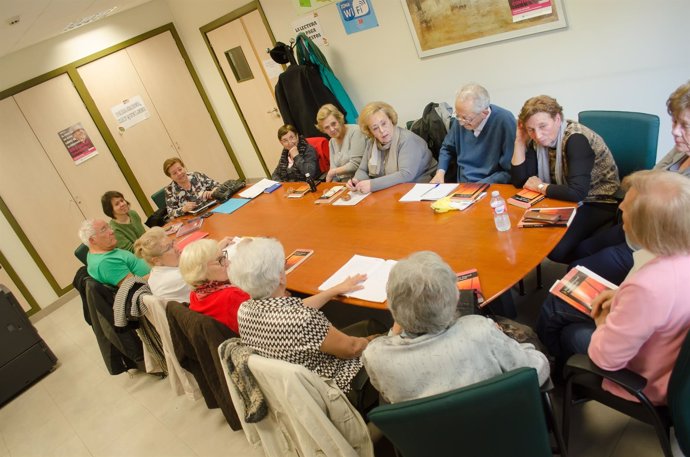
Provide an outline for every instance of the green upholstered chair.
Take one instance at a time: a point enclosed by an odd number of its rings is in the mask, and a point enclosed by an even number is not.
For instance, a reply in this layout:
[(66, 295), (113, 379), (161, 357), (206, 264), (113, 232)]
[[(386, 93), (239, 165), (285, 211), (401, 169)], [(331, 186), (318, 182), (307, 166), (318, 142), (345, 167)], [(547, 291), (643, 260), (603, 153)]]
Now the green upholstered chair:
[(86, 267), (87, 264), (87, 255), (89, 250), (88, 246), (87, 246), (82, 243), (75, 249), (74, 254)]
[(487, 380), (449, 392), (419, 399), (377, 407), (369, 413), (368, 417), (384, 434), (404, 457), (448, 456), (479, 457), (523, 456), (528, 457), (552, 456), (545, 413), (535, 369), (529, 368), (520, 368)]
[(165, 192), (165, 188), (162, 188), (151, 195), (151, 198), (157, 206), (159, 210), (160, 209), (166, 208)]
[[(642, 391), (648, 382), (645, 378), (629, 370), (608, 371), (600, 369), (584, 354), (573, 355), (568, 361), (565, 368), (566, 388), (564, 399), (563, 422), (564, 442), (568, 440), (571, 411), (574, 404), (583, 400), (595, 400), (636, 419), (654, 426), (665, 457), (672, 457), (669, 435), (670, 427), (674, 427), (679, 446), (685, 455), (690, 455), (690, 382), (690, 332), (688, 332), (680, 351), (669, 380), (667, 406), (654, 406)], [(602, 389), (601, 384), (604, 378), (617, 384), (639, 400), (639, 402), (625, 400)]]
[(593, 111), (581, 111), (578, 116), (579, 122), (593, 130), (601, 136), (611, 150), (619, 170), (619, 175), (621, 179), (634, 171), (652, 168), (656, 162), (659, 127), (659, 117), (655, 115), (635, 112), (611, 111)]

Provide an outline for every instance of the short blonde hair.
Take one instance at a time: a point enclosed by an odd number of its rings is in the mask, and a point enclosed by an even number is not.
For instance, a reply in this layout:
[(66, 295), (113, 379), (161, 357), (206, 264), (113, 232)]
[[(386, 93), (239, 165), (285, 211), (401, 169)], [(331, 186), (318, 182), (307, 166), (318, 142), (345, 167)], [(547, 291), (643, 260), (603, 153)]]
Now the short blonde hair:
[(553, 119), (558, 115), (563, 116), (563, 109), (561, 105), (559, 105), (556, 99), (546, 95), (538, 95), (540, 96), (533, 97), (527, 100), (524, 104), (518, 116), (518, 121), (524, 125), (533, 115), (542, 112), (549, 114)]
[(134, 251), (135, 255), (145, 260), (149, 265), (153, 265), (153, 259), (162, 256), (165, 250), (163, 243), (167, 238), (165, 230), (160, 227), (153, 227), (147, 231), (138, 239), (134, 242)]
[(624, 228), (634, 242), (658, 256), (669, 256), (683, 254), (690, 254), (690, 189), (690, 179), (678, 173), (661, 170), (642, 170), (627, 176), (624, 180), (623, 187), (635, 189), (637, 193), (636, 197), (627, 205), (625, 210), (628, 214), (630, 223)]
[(178, 157), (174, 157), (165, 160), (163, 166), (163, 170), (166, 176), (171, 177), (169, 170), (174, 164), (179, 163), (184, 169), (185, 165), (184, 162)]
[(379, 101), (375, 102), (372, 102), (366, 105), (362, 110), (358, 118), (358, 124), (362, 132), (369, 138), (373, 138), (373, 135), (369, 129), (368, 122), (369, 117), (379, 111), (383, 111), (391, 121), (393, 125), (397, 125), (398, 119), (397, 113), (392, 106), (384, 102)]
[(316, 118), (316, 122), (315, 127), (323, 133), (325, 133), (322, 127), (321, 128), (321, 123), (329, 116), (333, 115), (338, 122), (342, 125), (346, 122), (343, 114), (335, 105), (331, 104), (326, 104), (321, 107), (317, 113)]
[(207, 282), (208, 278), (207, 264), (217, 257), (219, 249), (219, 245), (217, 241), (210, 239), (203, 239), (192, 242), (184, 248), (180, 257), (179, 266), (180, 272), (185, 282), (193, 287), (197, 287)]

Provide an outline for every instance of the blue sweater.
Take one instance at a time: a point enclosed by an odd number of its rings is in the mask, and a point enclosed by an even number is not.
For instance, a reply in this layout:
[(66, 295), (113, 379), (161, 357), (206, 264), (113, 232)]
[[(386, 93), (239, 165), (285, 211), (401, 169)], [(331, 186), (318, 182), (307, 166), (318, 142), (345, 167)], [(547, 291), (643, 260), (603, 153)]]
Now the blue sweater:
[(491, 113), (479, 136), (475, 137), (473, 131), (467, 130), (454, 119), (448, 133), (445, 138), (439, 153), (439, 169), (447, 170), (451, 160), (456, 160), (458, 167), (457, 182), (471, 182), (510, 183), (511, 160), (515, 141), (516, 121), (512, 113), (502, 108), (491, 104)]

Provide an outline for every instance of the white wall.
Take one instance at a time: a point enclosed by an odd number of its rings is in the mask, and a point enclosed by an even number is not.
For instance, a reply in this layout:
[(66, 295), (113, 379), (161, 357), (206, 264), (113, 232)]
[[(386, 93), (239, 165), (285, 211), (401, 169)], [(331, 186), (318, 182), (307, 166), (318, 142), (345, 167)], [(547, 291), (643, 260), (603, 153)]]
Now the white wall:
[[(578, 111), (586, 109), (614, 109), (656, 113), (661, 119), (659, 154), (664, 154), (672, 145), (669, 120), (664, 103), (671, 91), (690, 78), (690, 56), (686, 49), (686, 23), (690, 13), (690, 1), (672, 0), (651, 4), (646, 0), (565, 0), (568, 28), (547, 33), (519, 38), (423, 59), (418, 58), (399, 0), (372, 0), (380, 27), (351, 35), (345, 33), (334, 3), (319, 9), (318, 15), (330, 46), (321, 48), (358, 108), (373, 100), (387, 100), (397, 109), (402, 120), (416, 119), (428, 101), (452, 101), (455, 90), (465, 82), (476, 81), (488, 87), (494, 102), (516, 113), (527, 98), (542, 93), (555, 96), (564, 107), (568, 118), (576, 118)], [(0, 90), (4, 89), (169, 22), (174, 22), (246, 176), (262, 176), (263, 171), (235, 109), (202, 38), (198, 28), (246, 4), (246, 0), (155, 0), (144, 5), (0, 59)], [(55, 296), (5, 221), (0, 216), (0, 247), (42, 306), (48, 305)], [(289, 24), (297, 17), (292, 0), (260, 0), (276, 39), (285, 42), (293, 35)]]

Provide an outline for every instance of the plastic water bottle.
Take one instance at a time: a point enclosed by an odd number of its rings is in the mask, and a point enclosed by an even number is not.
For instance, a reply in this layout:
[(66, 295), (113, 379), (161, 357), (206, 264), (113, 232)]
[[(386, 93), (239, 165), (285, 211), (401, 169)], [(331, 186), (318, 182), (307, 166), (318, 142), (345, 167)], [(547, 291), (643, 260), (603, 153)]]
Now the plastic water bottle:
[(491, 195), (490, 205), (492, 208), (495, 225), (498, 231), (508, 231), (511, 227), (511, 222), (508, 214), (505, 200), (501, 196), (497, 190), (494, 190)]
[(310, 173), (306, 173), (305, 175), (305, 179), (310, 188), (311, 193), (312, 192), (316, 192), (317, 190), (317, 188), (314, 180), (311, 176)]

